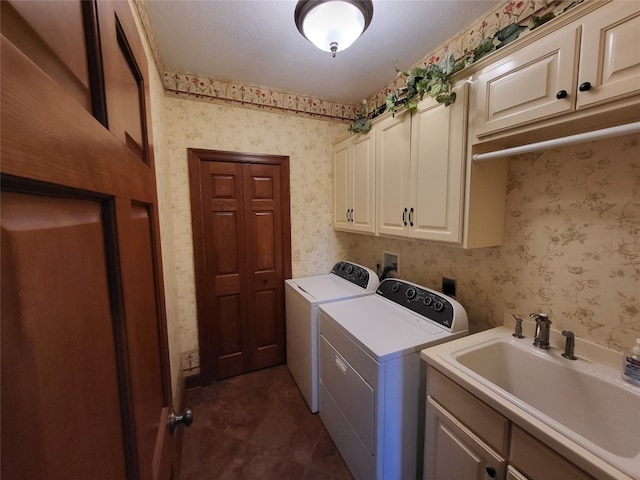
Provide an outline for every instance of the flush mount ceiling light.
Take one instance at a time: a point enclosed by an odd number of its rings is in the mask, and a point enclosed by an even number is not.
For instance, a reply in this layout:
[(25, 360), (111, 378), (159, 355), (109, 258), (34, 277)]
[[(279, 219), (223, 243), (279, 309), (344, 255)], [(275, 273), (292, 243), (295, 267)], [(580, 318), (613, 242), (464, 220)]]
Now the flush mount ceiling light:
[(331, 52), (334, 58), (337, 52), (345, 50), (366, 30), (371, 21), (373, 13), (373, 5), (371, 0), (299, 0), (296, 6), (294, 16), (296, 25), (301, 34), (317, 47), (324, 51)]

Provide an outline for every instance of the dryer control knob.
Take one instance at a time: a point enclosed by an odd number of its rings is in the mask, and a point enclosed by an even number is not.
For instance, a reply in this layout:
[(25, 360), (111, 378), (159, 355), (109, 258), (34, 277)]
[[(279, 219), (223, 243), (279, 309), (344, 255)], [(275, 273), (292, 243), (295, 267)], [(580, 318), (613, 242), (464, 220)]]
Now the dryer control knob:
[(409, 300), (413, 299), (416, 295), (416, 291), (414, 288), (410, 288), (405, 292), (406, 296)]
[(399, 288), (400, 288), (400, 284), (398, 283), (394, 283), (392, 286), (391, 290), (394, 292), (398, 292)]
[(434, 305), (435, 310), (438, 312), (442, 311), (444, 309), (444, 305), (443, 303), (438, 301)]

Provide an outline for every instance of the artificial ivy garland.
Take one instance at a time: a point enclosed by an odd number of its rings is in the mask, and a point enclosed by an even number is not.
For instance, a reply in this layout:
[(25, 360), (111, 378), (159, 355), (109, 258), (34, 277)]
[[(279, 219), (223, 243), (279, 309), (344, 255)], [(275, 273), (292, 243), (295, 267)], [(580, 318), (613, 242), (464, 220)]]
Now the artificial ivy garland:
[[(363, 100), (355, 121), (349, 126), (349, 131), (353, 133), (367, 133), (371, 128), (371, 120), (386, 111), (396, 112), (399, 108), (414, 109), (423, 98), (425, 94), (431, 96), (438, 102), (448, 106), (455, 102), (456, 96), (451, 79), (454, 74), (495, 50), (517, 39), (526, 27), (516, 22), (512, 22), (498, 31), (492, 36), (484, 37), (475, 48), (456, 60), (452, 53), (448, 53), (439, 64), (430, 64), (425, 67), (415, 67), (407, 72), (401, 71), (396, 67), (397, 75), (405, 78), (405, 85), (387, 95), (385, 104), (370, 110), (365, 99)], [(532, 15), (530, 31), (555, 18), (555, 14), (550, 11), (541, 16)], [(583, 1), (578, 0), (566, 7), (565, 11)]]

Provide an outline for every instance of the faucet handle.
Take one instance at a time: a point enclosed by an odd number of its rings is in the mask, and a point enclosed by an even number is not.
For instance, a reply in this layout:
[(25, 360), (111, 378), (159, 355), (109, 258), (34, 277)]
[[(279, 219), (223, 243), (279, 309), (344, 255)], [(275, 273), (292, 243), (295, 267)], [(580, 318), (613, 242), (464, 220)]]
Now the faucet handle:
[(561, 355), (565, 358), (571, 360), (575, 360), (578, 358), (574, 356), (575, 342), (575, 337), (572, 331), (563, 330), (562, 333), (563, 336), (566, 337), (565, 350)]
[(514, 314), (512, 314), (512, 315), (516, 322), (515, 326), (515, 330), (513, 334), (511, 335), (517, 338), (524, 338), (524, 337), (522, 333), (522, 325), (523, 319)]
[(545, 313), (531, 313), (529, 316), (534, 319), (537, 323), (542, 323), (547, 325), (551, 325), (552, 322), (549, 319), (547, 314)]

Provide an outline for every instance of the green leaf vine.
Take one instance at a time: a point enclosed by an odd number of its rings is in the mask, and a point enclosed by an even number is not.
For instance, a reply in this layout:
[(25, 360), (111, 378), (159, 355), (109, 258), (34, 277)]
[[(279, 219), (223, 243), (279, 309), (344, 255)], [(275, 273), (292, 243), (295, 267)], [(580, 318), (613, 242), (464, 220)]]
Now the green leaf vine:
[[(506, 5), (503, 13), (509, 16), (510, 22), (490, 36), (485, 35), (486, 22), (482, 23), (480, 31), (482, 35), (478, 44), (473, 50), (467, 51), (460, 57), (456, 59), (450, 51), (438, 64), (429, 64), (424, 67), (415, 67), (407, 71), (401, 71), (396, 67), (397, 77), (403, 77), (405, 85), (387, 95), (385, 104), (375, 108), (370, 108), (364, 99), (354, 121), (349, 127), (349, 131), (353, 133), (367, 133), (371, 128), (371, 120), (386, 111), (395, 112), (402, 108), (414, 109), (425, 95), (431, 96), (438, 102), (448, 106), (455, 102), (456, 98), (451, 79), (456, 73), (490, 53), (517, 39), (527, 27), (520, 24), (519, 20), (525, 1), (511, 1)], [(550, 0), (538, 15), (532, 14), (530, 18), (531, 23), (530, 30), (534, 29), (556, 17), (552, 10), (558, 0)], [(585, 0), (576, 0), (564, 9), (565, 11)]]

